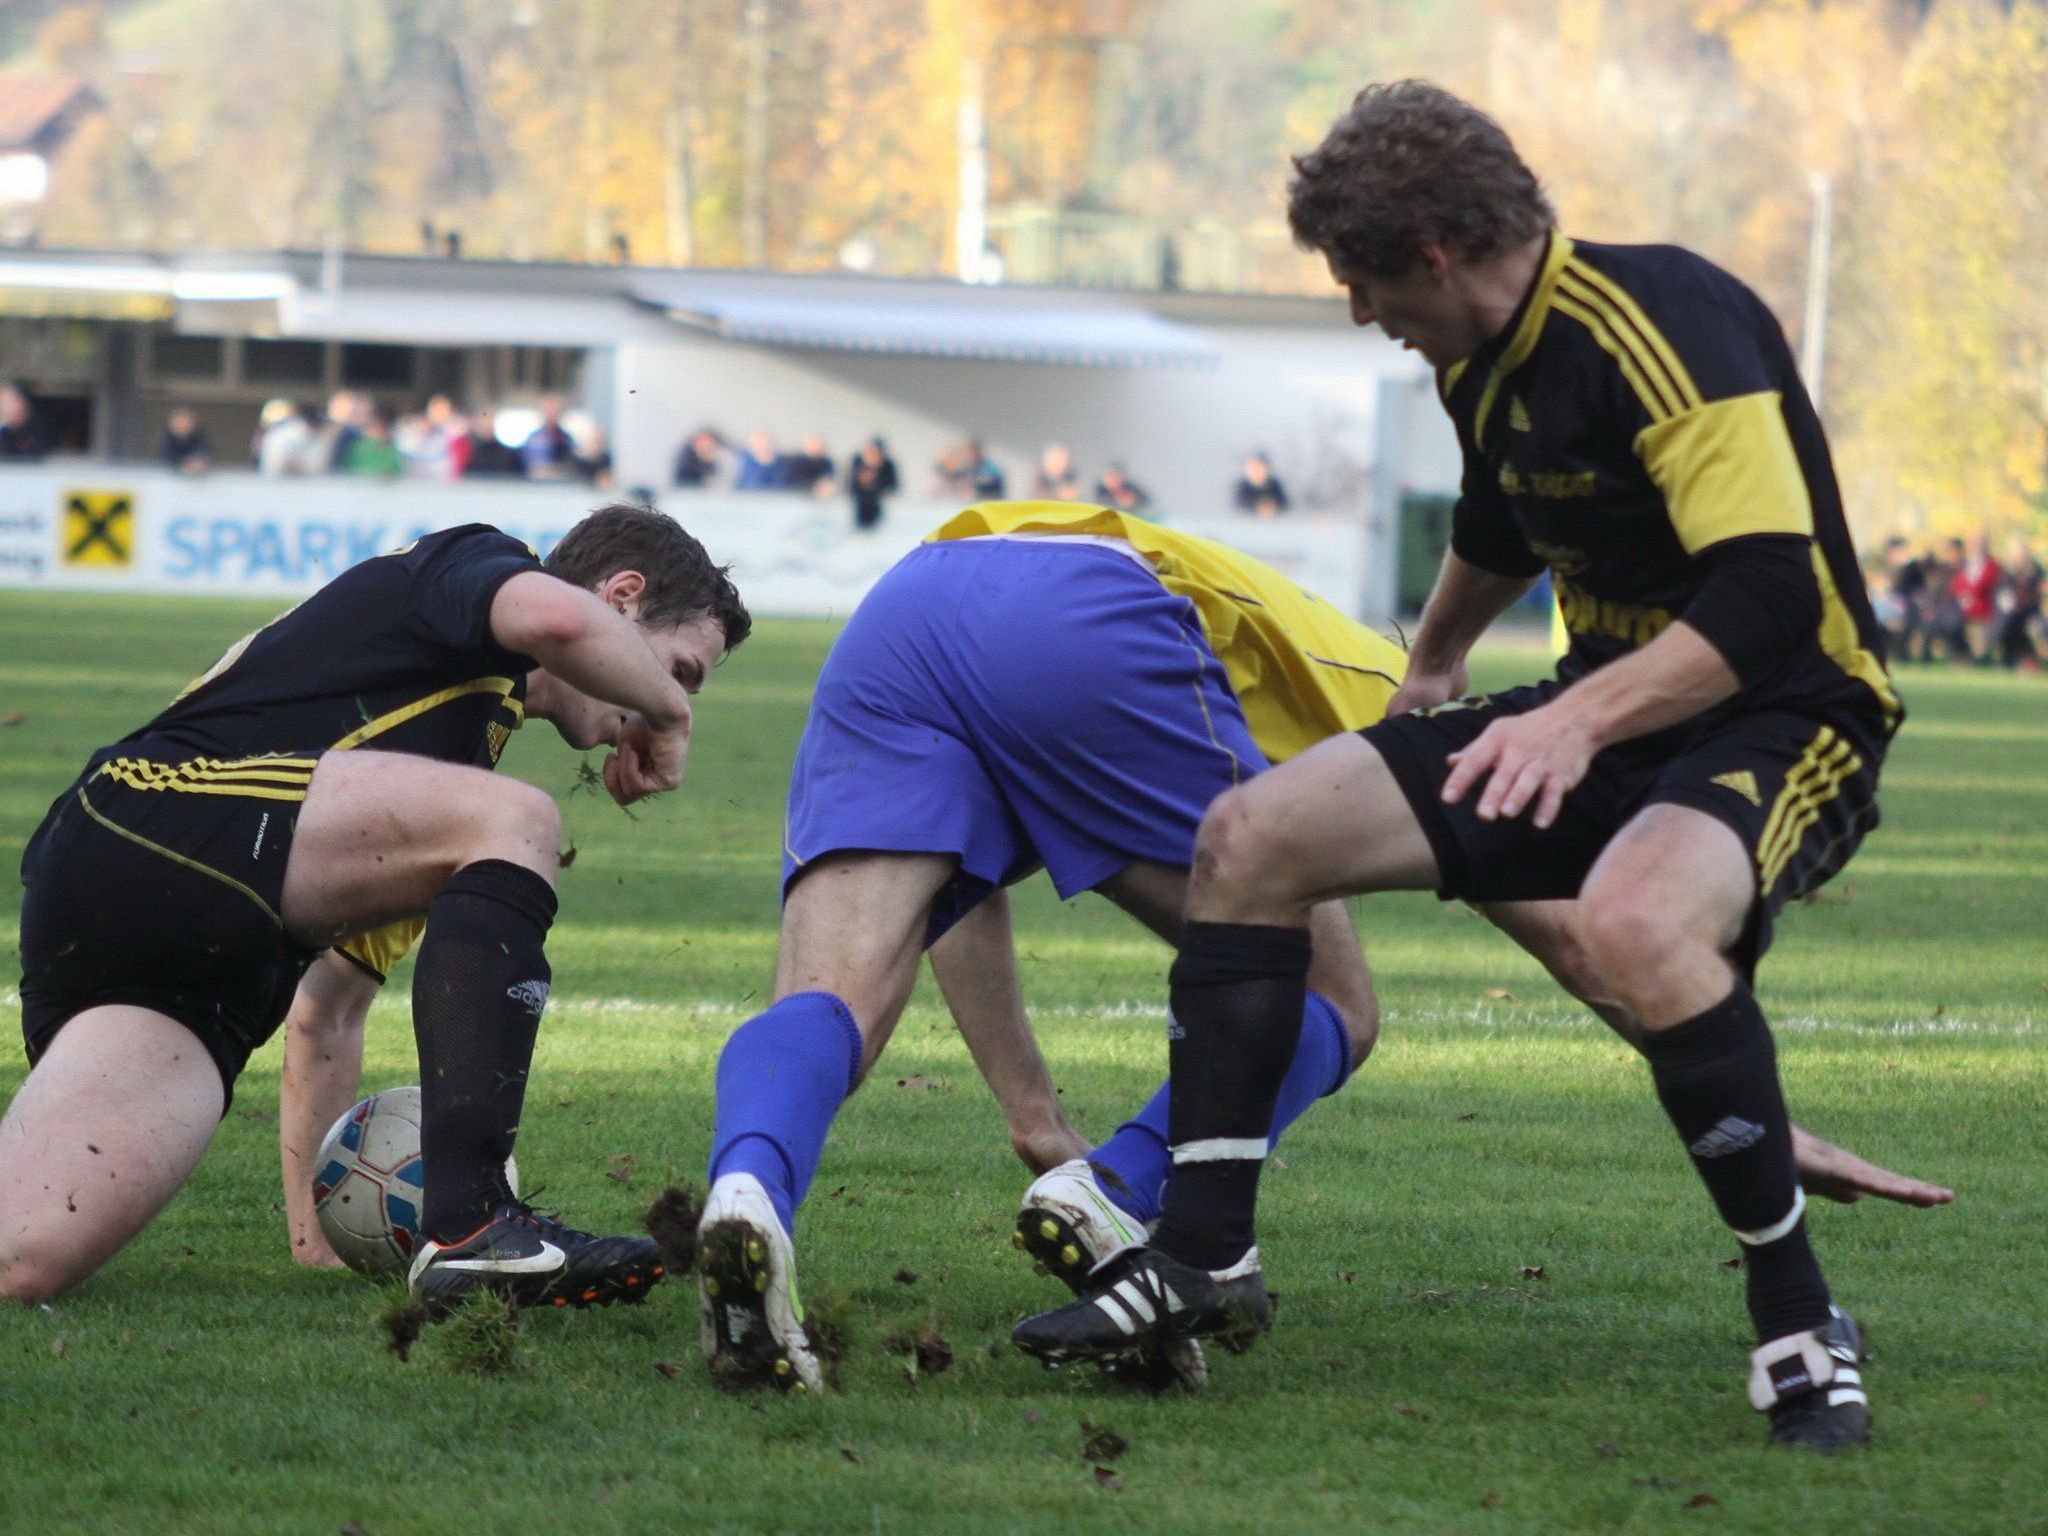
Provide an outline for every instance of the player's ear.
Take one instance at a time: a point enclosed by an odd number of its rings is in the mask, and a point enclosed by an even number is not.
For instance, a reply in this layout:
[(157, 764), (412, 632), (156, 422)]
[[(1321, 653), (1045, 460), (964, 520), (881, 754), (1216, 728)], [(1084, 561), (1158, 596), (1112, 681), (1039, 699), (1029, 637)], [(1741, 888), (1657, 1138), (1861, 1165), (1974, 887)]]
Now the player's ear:
[(630, 569), (613, 573), (600, 582), (596, 590), (599, 597), (626, 617), (637, 621), (639, 604), (648, 583), (642, 573)]
[(1433, 286), (1441, 288), (1450, 281), (1452, 259), (1449, 251), (1443, 244), (1429, 243), (1421, 248), (1421, 265), (1428, 274)]

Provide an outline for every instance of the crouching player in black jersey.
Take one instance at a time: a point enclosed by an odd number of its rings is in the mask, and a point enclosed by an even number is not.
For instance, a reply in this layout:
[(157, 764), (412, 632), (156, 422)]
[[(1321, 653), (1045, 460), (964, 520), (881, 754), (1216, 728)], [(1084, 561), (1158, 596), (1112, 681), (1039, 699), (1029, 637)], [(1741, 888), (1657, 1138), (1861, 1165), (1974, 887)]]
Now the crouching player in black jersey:
[(423, 1093), (424, 1237), (409, 1278), (415, 1296), (437, 1309), (487, 1287), (521, 1301), (579, 1305), (634, 1298), (661, 1277), (652, 1242), (576, 1232), (517, 1203), (504, 1180), (551, 973), (542, 946), (556, 911), (560, 816), (544, 792), (489, 772), (509, 731), (527, 715), (548, 720), (577, 749), (609, 746), (603, 780), (621, 804), (678, 787), (684, 770), (693, 692), (751, 624), (727, 576), (673, 519), (623, 505), (591, 514), (542, 562), (521, 542), (481, 524), (446, 531), (354, 568), (234, 648), (144, 728), (95, 754), (31, 839), (23, 859), (22, 1008), (31, 1072), (0, 1124), (0, 1297), (39, 1301), (80, 1283), (138, 1233), (182, 1186), (208, 1145), (247, 1057), (276, 1030), (309, 963), (337, 941), (407, 918), (430, 918), (412, 989)]
[[(1298, 161), (1289, 214), (1298, 240), (1324, 253), (1360, 324), (1374, 324), (1433, 363), (1465, 457), (1453, 542), (1386, 721), (1319, 746), (1218, 799), (1200, 829), (1172, 991), (1171, 1179), (1154, 1239), (1102, 1273), (1092, 1296), (1019, 1326), (1020, 1345), (1055, 1357), (1128, 1348), (1117, 1297), (1140, 1293), (1163, 1334), (1237, 1331), (1268, 1317), (1252, 1221), (1274, 1092), (1296, 1046), (1312, 906), (1351, 893), (1417, 888), (1487, 904), (1576, 897), (1586, 957), (1624, 1013), (1637, 1021), (1658, 1097), (1747, 1259), (1748, 1303), (1757, 1338), (1748, 1391), (1778, 1441), (1827, 1450), (1868, 1437), (1858, 1332), (1831, 1297), (1810, 1245), (1771, 1035), (1750, 986), (1777, 911), (1837, 873), (1875, 821), (1878, 766), (1901, 717), (1851, 548), (1826, 445), (1776, 320), (1748, 288), (1679, 248), (1577, 245), (1555, 229), (1549, 202), (1497, 124), (1434, 86), (1410, 82), (1365, 90), (1318, 149)], [(1460, 701), (1471, 644), (1548, 567), (1573, 641), (1553, 683)]]

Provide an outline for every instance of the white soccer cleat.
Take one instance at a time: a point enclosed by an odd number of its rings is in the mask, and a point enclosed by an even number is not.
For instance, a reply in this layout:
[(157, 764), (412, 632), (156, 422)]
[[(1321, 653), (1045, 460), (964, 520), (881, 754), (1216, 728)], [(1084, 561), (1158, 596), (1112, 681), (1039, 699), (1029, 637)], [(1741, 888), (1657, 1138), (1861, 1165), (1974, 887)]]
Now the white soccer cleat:
[(749, 1173), (723, 1175), (712, 1185), (699, 1221), (697, 1254), (702, 1348), (715, 1383), (732, 1389), (766, 1385), (785, 1391), (818, 1393), (825, 1386), (820, 1362), (806, 1329), (796, 1284), (793, 1247), (760, 1180)]
[[(1045, 1173), (1030, 1186), (1021, 1203), (1013, 1244), (1030, 1255), (1040, 1270), (1057, 1276), (1079, 1296), (1086, 1288), (1092, 1273), (1114, 1256), (1148, 1241), (1145, 1227), (1106, 1196), (1086, 1159), (1073, 1159)], [(1200, 1343), (1190, 1337), (1167, 1342), (1149, 1363), (1161, 1367), (1169, 1383), (1197, 1391), (1207, 1383), (1208, 1371)], [(1143, 1377), (1149, 1374), (1143, 1365), (1132, 1374)]]

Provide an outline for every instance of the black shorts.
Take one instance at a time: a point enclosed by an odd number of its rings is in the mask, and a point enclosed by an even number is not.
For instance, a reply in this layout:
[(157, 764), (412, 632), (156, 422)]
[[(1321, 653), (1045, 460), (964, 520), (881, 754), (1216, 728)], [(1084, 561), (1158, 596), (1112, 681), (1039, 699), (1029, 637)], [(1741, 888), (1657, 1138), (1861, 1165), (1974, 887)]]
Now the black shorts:
[(1761, 711), (1624, 744), (1596, 755), (1586, 779), (1566, 797), (1555, 825), (1538, 831), (1528, 815), (1486, 823), (1476, 816), (1477, 789), (1456, 805), (1444, 805), (1440, 793), (1450, 771), (1447, 756), (1471, 743), (1494, 719), (1535, 709), (1555, 698), (1564, 686), (1553, 681), (1384, 720), (1360, 733), (1385, 759), (1429, 840), (1440, 870), (1442, 897), (1478, 903), (1575, 898), (1598, 855), (1627, 822), (1648, 805), (1668, 802), (1702, 811), (1730, 827), (1748, 850), (1756, 875), (1756, 896), (1733, 958), (1749, 975), (1769, 945), (1773, 920), (1787, 902), (1816, 890), (1840, 870), (1879, 818), (1875, 797), (1885, 741), (1881, 730), (1778, 711)]
[(31, 1065), (72, 1017), (89, 1007), (125, 1003), (163, 1013), (190, 1028), (218, 1067), (227, 1098), (249, 1055), (275, 1032), (315, 951), (289, 941), (280, 915), (282, 887), (296, 822), (318, 753), (224, 761), (197, 758), (176, 762), (116, 759), (91, 772), (56, 802), (24, 853), (21, 937), (23, 1029)]

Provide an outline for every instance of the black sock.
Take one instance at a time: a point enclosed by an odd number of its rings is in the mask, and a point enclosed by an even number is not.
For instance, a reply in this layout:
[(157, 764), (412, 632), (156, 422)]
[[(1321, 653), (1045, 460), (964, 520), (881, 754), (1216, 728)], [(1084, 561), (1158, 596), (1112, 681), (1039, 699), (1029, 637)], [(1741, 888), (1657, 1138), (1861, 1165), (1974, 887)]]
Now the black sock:
[(476, 1230), (497, 1206), (512, 1198), (503, 1169), (516, 1137), (533, 1047), (552, 976), (542, 948), (557, 909), (556, 893), (538, 873), (507, 862), (487, 859), (460, 869), (443, 887), (430, 910), (413, 982), (413, 1010), (422, 1084), (423, 1230), (429, 1239), (446, 1242)]
[(1235, 1264), (1253, 1244), (1257, 1185), (1278, 1096), (1297, 1048), (1305, 999), (1311, 939), (1304, 928), (1187, 922), (1171, 974), (1169, 1128), (1173, 1168), (1153, 1246), (1184, 1262), (1214, 1271)]
[(1728, 998), (1705, 1012), (1666, 1030), (1646, 1032), (1643, 1046), (1661, 1102), (1685, 1144), (1724, 1221), (1738, 1234), (1747, 1260), (1748, 1304), (1760, 1343), (1824, 1324), (1829, 1319), (1829, 1292), (1806, 1235), (1803, 1197), (1795, 1175), (1788, 1114), (1782, 1098), (1770, 1029), (1751, 993), (1739, 981)]

